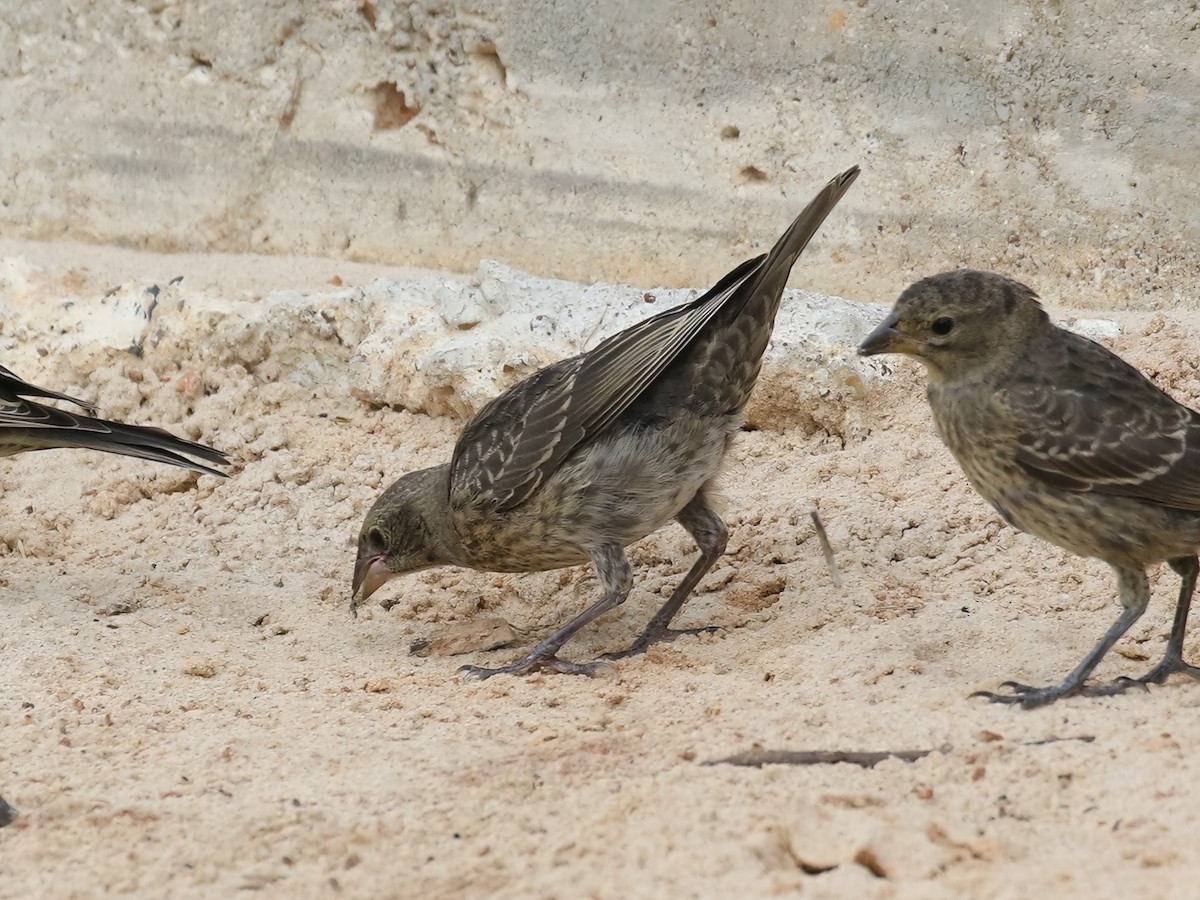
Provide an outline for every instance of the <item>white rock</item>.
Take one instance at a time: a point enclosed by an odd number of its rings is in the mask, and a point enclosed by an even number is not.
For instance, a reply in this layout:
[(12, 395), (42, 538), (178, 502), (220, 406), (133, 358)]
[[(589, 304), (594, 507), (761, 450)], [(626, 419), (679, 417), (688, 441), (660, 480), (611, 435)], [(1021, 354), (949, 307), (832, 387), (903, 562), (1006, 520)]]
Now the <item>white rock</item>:
[[(226, 299), (188, 291), (186, 285), (132, 282), (103, 297), (68, 297), (51, 303), (23, 283), (37, 276), (11, 261), (0, 268), (0, 316), (6, 321), (6, 337), (19, 343), (24, 332), (37, 331), (40, 345), (81, 382), (120, 353), (156, 353), (160, 364), (197, 370), (237, 365), (256, 373), (264, 384), (291, 382), (357, 398), (365, 403), (463, 419), (537, 368), (592, 348), (607, 337), (654, 314), (698, 297), (699, 289), (653, 289), (613, 284), (584, 285), (532, 276), (491, 260), (481, 264), (473, 280), (431, 276), (404, 282), (378, 280), (364, 287), (325, 293), (275, 292), (256, 302)], [(884, 314), (884, 308), (796, 290), (786, 292), (748, 416), (751, 426), (778, 428), (798, 426), (846, 434), (860, 428), (856, 401), (882, 368), (856, 356), (854, 347)]]
[(1119, 337), (1121, 330), (1119, 324), (1113, 320), (1089, 318), (1076, 318), (1067, 320), (1061, 323), (1062, 326), (1076, 333), (1093, 340), (1112, 339)]
[[(367, 402), (441, 415), (469, 416), (497, 394), (541, 366), (589, 349), (610, 335), (656, 313), (700, 296), (698, 289), (645, 289), (626, 285), (598, 284), (587, 286), (529, 275), (492, 260), (482, 263), (472, 283), (443, 282), (435, 287), (426, 282), (372, 286), (382, 308), (372, 332), (359, 346), (353, 361), (355, 393)], [(884, 308), (801, 291), (786, 291), (756, 397), (773, 398), (765, 405), (751, 401), (750, 423), (784, 428), (798, 423), (841, 430), (847, 402), (861, 394), (865, 382), (877, 376), (879, 368), (857, 357), (854, 347), (886, 313)], [(465, 331), (455, 323), (463, 318), (448, 311), (466, 309), (481, 294), (494, 314), (477, 316), (477, 324)]]

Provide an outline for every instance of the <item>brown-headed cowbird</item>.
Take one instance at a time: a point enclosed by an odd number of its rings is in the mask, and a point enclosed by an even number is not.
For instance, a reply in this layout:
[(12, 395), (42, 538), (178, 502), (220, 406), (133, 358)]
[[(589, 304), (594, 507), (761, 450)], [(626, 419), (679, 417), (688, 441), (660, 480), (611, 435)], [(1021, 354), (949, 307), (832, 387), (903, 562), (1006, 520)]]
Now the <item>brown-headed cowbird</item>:
[(602, 586), (602, 598), (535, 646), (524, 658), (496, 669), (463, 667), (477, 677), (549, 670), (590, 675), (605, 663), (576, 664), (558, 658), (557, 652), (577, 631), (627, 599), (634, 578), (623, 548), (676, 519), (695, 539), (701, 555), (639, 638), (625, 651), (610, 658), (632, 655), (681, 633), (668, 626), (692, 590), (725, 549), (728, 529), (710, 505), (710, 491), (755, 384), (788, 274), (803, 249), (860, 172), (856, 166), (831, 181), (804, 210), (769, 253), (739, 265), (696, 301), (662, 312), (607, 339), (592, 350), (541, 369), (486, 405), (463, 429), (449, 463), (408, 474), (388, 488), (369, 511), (361, 529), (353, 581), (352, 610), (393, 576), (445, 564), (502, 572), (543, 571), (592, 561)]
[[(1030, 288), (997, 274), (965, 270), (928, 277), (905, 290), (886, 319), (860, 345), (861, 354), (900, 353), (916, 356), (928, 371), (927, 393), (937, 430), (973, 485), (1009, 524), (1079, 555), (1105, 560), (1116, 572), (1122, 612), (1097, 645), (1061, 683), (1041, 688), (1006, 681), (1010, 693), (978, 692), (992, 701), (1034, 708), (1073, 694), (1108, 695), (1151, 683), (1162, 683), (1173, 672), (1200, 678), (1200, 669), (1183, 662), (1182, 651), (1189, 608), (1200, 565), (1200, 414), (1175, 401), (1133, 367), (1102, 346), (1054, 325)], [(1088, 685), (1086, 679), (1107, 652), (1145, 611), (1150, 596), (1146, 567), (1165, 560), (1183, 580), (1164, 659), (1140, 679), (1122, 678), (1110, 684)]]
[(28, 451), (63, 448), (84, 448), (157, 461), (223, 477), (224, 473), (186, 457), (193, 456), (218, 465), (226, 465), (229, 461), (226, 455), (205, 445), (178, 438), (159, 428), (123, 424), (73, 413), (27, 399), (33, 397), (65, 401), (76, 405), (93, 414), (98, 410), (91, 404), (26, 382), (0, 365), (0, 457)]

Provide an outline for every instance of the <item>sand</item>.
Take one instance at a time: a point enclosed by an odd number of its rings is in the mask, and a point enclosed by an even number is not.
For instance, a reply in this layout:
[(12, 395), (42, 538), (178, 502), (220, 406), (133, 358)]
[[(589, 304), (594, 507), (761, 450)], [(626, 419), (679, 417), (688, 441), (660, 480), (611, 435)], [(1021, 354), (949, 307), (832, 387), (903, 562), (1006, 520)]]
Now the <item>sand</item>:
[[(917, 367), (901, 361), (863, 390), (855, 428), (790, 414), (739, 435), (723, 483), (731, 544), (679, 620), (721, 630), (657, 648), (596, 679), (550, 675), (468, 682), (455, 675), (459, 665), (501, 663), (592, 600), (597, 583), (585, 568), (522, 577), (438, 569), (393, 582), (353, 622), (347, 610), (354, 541), (363, 513), (381, 489), (406, 470), (446, 459), (460, 423), (357, 402), (340, 379), (305, 376), (270, 347), (258, 368), (228, 361), (213, 346), (182, 359), (167, 345), (109, 360), (84, 384), (39, 347), (38, 335), (6, 331), (3, 362), (33, 381), (86, 392), (112, 414), (213, 441), (238, 459), (226, 481), (123, 458), (80, 452), (29, 454), (0, 462), (0, 795), (20, 812), (0, 833), (0, 896), (85, 897), (122, 892), (148, 896), (413, 897), (874, 897), (1183, 896), (1200, 875), (1196, 835), (1200, 686), (1183, 680), (1109, 699), (1071, 699), (1031, 712), (969, 698), (1007, 678), (1045, 684), (1070, 670), (1116, 616), (1114, 581), (1104, 564), (1078, 559), (1009, 529), (971, 490), (932, 430)], [(252, 258), (175, 258), (112, 253), (80, 268), (70, 245), (5, 247), (47, 267), (37, 282), (48, 296), (64, 284), (93, 303), (131, 274), (167, 281), (185, 264), (230, 298), (269, 288), (361, 283), (377, 274), (314, 259), (264, 282)], [(695, 549), (673, 526), (631, 548), (636, 582), (630, 601), (568, 645), (574, 659), (625, 646), (691, 563)], [(1195, 358), (1197, 311), (1116, 313), (1124, 332), (1111, 344), (1181, 398), (1200, 403)], [(1178, 582), (1166, 569), (1155, 573), (1152, 608), (1097, 672), (1102, 679), (1143, 672), (1161, 656)], [(711, 762), (753, 750), (932, 751), (915, 761), (750, 768)], [(508, 622), (522, 636), (516, 647), (461, 655), (409, 650), (468, 622)], [(836, 586), (808, 516), (815, 503), (827, 528), (840, 578)], [(798, 385), (791, 404), (815, 403)]]

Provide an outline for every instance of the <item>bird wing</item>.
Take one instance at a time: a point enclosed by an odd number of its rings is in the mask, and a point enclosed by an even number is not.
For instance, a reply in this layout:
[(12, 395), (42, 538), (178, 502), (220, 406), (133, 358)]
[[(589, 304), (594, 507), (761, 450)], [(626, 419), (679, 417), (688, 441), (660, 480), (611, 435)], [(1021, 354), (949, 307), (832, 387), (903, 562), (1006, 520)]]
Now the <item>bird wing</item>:
[[(501, 511), (515, 508), (528, 499), (586, 437), (599, 433), (627, 408), (660, 376), (718, 312), (727, 305), (739, 310), (758, 290), (783, 289), (776, 281), (781, 271), (784, 282), (796, 258), (859, 174), (857, 165), (831, 180), (800, 214), (769, 253), (743, 262), (695, 301), (661, 313), (608, 338), (591, 351), (547, 367), (519, 383), (484, 407), (466, 426), (455, 447), (450, 470), (450, 494), (473, 507)], [(786, 269), (777, 264), (782, 259), (788, 260)]]
[(1026, 359), (1036, 361), (1002, 388), (997, 399), (1008, 406), (1018, 430), (1016, 462), (1029, 474), (1058, 489), (1132, 497), (1176, 508), (1200, 510), (1200, 415), (1174, 400), (1136, 369), (1106, 349), (1078, 335), (1059, 331), (1052, 344), (1043, 341)]
[(452, 456), (450, 482), (452, 496), (464, 497), (470, 505), (501, 511), (516, 507), (527, 499), (587, 435), (598, 433), (635, 400), (667, 367), (765, 259), (763, 255), (740, 264), (707, 293), (691, 303), (667, 310), (603, 341), (591, 351), (545, 367), (500, 395), (478, 412), (463, 430)]

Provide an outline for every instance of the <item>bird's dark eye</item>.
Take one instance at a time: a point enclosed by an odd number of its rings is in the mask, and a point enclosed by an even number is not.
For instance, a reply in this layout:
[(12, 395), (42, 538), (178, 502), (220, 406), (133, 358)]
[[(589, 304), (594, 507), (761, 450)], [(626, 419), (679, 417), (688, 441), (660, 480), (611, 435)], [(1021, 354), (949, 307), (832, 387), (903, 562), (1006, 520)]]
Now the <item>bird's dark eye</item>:
[(932, 331), (937, 335), (946, 335), (953, 329), (954, 325), (953, 319), (949, 317), (943, 316), (936, 319), (932, 324)]
[(366, 544), (369, 549), (376, 552), (382, 550), (385, 545), (384, 537), (380, 529), (376, 527), (371, 527), (366, 534)]

